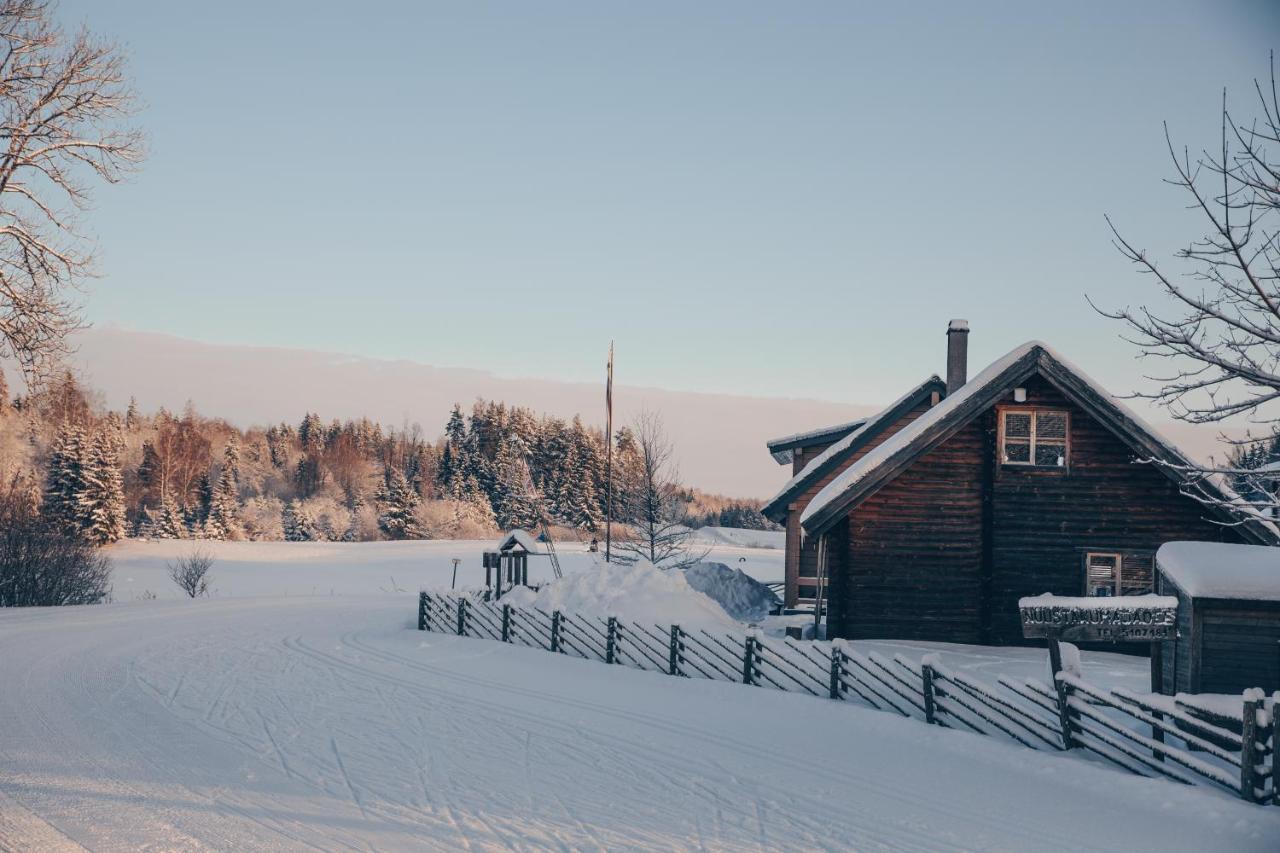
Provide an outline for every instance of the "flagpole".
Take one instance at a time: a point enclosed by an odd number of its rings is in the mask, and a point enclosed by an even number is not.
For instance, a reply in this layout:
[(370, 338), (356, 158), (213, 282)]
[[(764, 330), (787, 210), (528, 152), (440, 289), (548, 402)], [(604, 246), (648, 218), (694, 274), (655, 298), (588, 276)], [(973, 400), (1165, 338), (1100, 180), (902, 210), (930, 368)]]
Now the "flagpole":
[(611, 562), (611, 533), (613, 510), (613, 480), (612, 473), (613, 445), (612, 414), (613, 357), (613, 343), (611, 340), (607, 365), (606, 406), (606, 537), (605, 557), (606, 563)]

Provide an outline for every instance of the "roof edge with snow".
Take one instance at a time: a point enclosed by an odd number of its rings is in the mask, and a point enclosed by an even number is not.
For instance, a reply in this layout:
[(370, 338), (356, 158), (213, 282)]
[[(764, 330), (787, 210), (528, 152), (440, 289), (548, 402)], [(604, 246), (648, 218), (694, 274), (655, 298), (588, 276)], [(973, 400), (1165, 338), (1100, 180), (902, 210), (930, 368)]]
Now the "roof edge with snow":
[(882, 411), (865, 419), (858, 428), (846, 434), (811, 461), (791, 478), (776, 495), (765, 504), (761, 511), (766, 517), (781, 524), (788, 513), (788, 505), (816, 480), (839, 468), (848, 458), (884, 432), (884, 430), (926, 399), (934, 392), (945, 394), (945, 382), (936, 375), (932, 375)]
[[(946, 399), (852, 465), (821, 490), (807, 506), (800, 521), (808, 534), (822, 533), (836, 523), (843, 514), (905, 471), (915, 460), (943, 442), (1001, 399), (1004, 394), (1037, 373), (1092, 417), (1107, 426), (1141, 457), (1184, 467), (1190, 464), (1184, 455), (1143, 420), (1104, 390), (1084, 373), (1040, 341), (1031, 341), (1018, 347), (996, 361)], [(1239, 520), (1222, 507), (1206, 503), (1205, 510), (1234, 525), (1245, 538), (1263, 545), (1277, 542), (1276, 526), (1255, 519)], [(1205, 488), (1221, 492), (1224, 502), (1232, 499), (1225, 486), (1206, 482)], [(1161, 464), (1156, 468), (1177, 483), (1178, 473)]]
[(795, 449), (797, 449), (840, 440), (859, 429), (865, 424), (868, 418), (862, 418), (849, 422), (799, 433), (768, 441), (766, 445), (769, 452), (778, 464), (787, 464), (793, 461)]

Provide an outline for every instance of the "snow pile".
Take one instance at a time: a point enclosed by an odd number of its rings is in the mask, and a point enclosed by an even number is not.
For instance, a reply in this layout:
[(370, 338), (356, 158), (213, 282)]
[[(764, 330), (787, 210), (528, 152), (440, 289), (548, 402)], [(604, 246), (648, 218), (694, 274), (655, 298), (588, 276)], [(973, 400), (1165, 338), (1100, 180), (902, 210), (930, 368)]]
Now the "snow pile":
[(686, 569), (684, 573), (689, 586), (714, 600), (734, 619), (745, 622), (760, 622), (781, 603), (776, 593), (764, 584), (750, 577), (743, 572), (718, 562), (700, 562)]
[(1280, 601), (1280, 547), (1201, 542), (1168, 542), (1157, 550), (1157, 564), (1162, 574), (1190, 596), (1195, 597)]
[(681, 571), (662, 571), (646, 560), (630, 565), (598, 562), (594, 569), (564, 577), (543, 586), (536, 592), (528, 588), (518, 588), (503, 596), (501, 602), (517, 607), (533, 607), (549, 612), (557, 610), (571, 614), (589, 614), (603, 617), (614, 616), (627, 620), (652, 624), (731, 629), (740, 627), (716, 601), (694, 588)]

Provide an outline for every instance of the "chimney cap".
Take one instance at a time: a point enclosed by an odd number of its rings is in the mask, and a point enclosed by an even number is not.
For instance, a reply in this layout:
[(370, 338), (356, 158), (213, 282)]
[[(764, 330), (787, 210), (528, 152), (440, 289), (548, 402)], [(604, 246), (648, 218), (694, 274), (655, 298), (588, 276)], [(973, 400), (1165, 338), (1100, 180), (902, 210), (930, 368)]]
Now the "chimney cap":
[(949, 321), (948, 329), (948, 333), (953, 332), (963, 332), (967, 333), (969, 330), (969, 322), (964, 319), (953, 319)]

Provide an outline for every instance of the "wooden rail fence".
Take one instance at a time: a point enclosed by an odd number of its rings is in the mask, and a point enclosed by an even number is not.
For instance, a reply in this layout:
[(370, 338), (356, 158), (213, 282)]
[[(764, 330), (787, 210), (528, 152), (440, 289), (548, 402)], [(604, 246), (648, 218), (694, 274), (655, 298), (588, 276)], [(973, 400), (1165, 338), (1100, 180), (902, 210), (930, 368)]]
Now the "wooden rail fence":
[(1060, 673), (1056, 684), (1002, 677), (993, 686), (951, 669), (932, 653), (917, 662), (856, 651), (841, 641), (800, 643), (762, 638), (758, 633), (728, 634), (538, 609), (522, 608), (457, 593), (420, 592), (417, 629), (495, 640), (675, 676), (734, 682), (859, 703), (935, 725), (1008, 738), (1030, 749), (1060, 751), (1083, 750), (1134, 774), (1216, 786), (1253, 803), (1280, 805), (1280, 760), (1276, 760), (1280, 730), (1280, 692), (1266, 698), (1259, 690), (1244, 693), (1239, 717), (1182, 700), (1097, 687), (1068, 672)]

